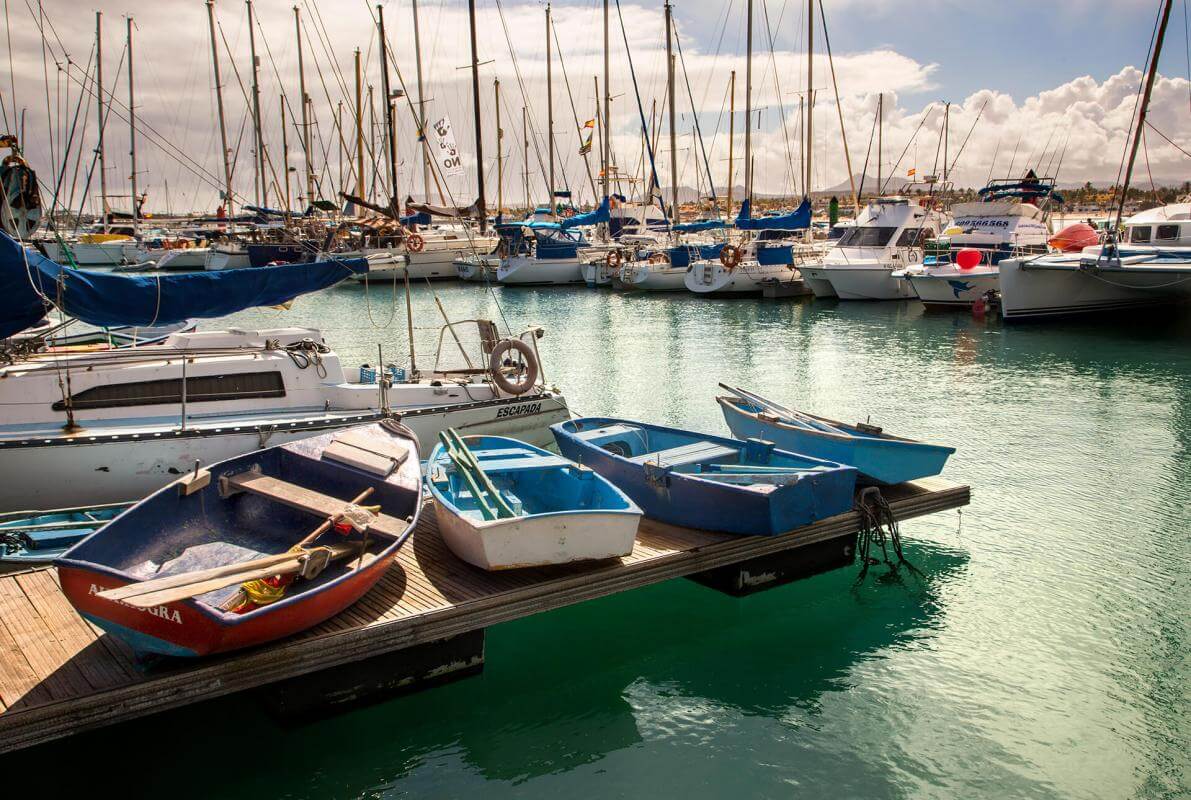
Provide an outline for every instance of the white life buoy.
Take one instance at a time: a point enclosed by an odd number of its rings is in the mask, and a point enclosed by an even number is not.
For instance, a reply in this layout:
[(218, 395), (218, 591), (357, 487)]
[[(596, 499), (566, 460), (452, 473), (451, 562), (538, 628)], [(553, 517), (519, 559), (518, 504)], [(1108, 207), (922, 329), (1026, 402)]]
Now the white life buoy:
[[(490, 355), (489, 368), (492, 379), (499, 388), (512, 395), (521, 395), (533, 389), (537, 382), (539, 367), (533, 348), (520, 339), (506, 338), (496, 343)], [(506, 364), (505, 355), (515, 352), (520, 356), (516, 361), (510, 358)]]

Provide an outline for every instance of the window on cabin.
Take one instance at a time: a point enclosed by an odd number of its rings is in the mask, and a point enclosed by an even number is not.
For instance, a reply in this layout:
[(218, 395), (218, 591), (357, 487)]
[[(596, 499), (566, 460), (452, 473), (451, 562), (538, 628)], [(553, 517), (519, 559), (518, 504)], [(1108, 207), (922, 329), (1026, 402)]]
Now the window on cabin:
[(889, 243), (897, 229), (896, 227), (864, 226), (862, 227), (854, 227), (848, 231), (840, 241), (839, 247), (884, 247)]
[[(71, 407), (76, 410), (167, 404), (180, 404), (182, 400), (182, 378), (112, 384), (92, 387), (73, 394), (71, 398)], [(278, 397), (285, 397), (284, 383), (280, 372), (270, 371), (257, 373), (240, 373), (228, 375), (188, 376), (186, 380), (186, 402), (190, 403)], [(65, 401), (59, 400), (51, 407), (56, 411), (66, 410)]]
[(1157, 240), (1177, 240), (1180, 235), (1180, 226), (1177, 224), (1165, 224), (1156, 226), (1154, 237)]
[(1151, 226), (1134, 226), (1130, 228), (1130, 236), (1129, 241), (1132, 243), (1148, 243), (1151, 238)]
[(906, 228), (899, 237), (896, 244), (897, 247), (917, 247), (921, 246), (923, 241), (929, 238), (933, 238), (934, 233), (933, 229), (925, 228), (921, 229), (917, 228)]

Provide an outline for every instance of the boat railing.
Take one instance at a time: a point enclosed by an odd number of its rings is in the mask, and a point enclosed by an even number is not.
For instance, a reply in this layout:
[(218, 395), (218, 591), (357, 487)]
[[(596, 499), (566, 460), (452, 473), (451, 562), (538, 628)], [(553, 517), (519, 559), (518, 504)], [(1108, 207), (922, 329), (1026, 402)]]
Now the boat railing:
[[(536, 341), (544, 336), (544, 329), (540, 326), (530, 326), (515, 335), (504, 337), (500, 336), (497, 325), (491, 320), (477, 318), (457, 321), (448, 321), (438, 329), (434, 366), (430, 378), (449, 380), (482, 376), (487, 380), (491, 379), (491, 356), (498, 343), (505, 338), (518, 339), (531, 347), (538, 366), (539, 384), (545, 385), (544, 372)], [(458, 362), (455, 358), (462, 359), (462, 365)]]

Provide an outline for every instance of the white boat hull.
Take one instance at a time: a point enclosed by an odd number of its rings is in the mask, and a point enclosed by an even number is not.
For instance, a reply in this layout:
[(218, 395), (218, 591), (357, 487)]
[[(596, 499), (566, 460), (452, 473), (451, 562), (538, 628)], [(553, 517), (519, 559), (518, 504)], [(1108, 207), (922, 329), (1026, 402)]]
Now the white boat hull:
[(998, 290), (1000, 285), (998, 272), (995, 268), (980, 270), (949, 270), (945, 272), (907, 273), (904, 280), (908, 281), (923, 304), (930, 307), (971, 307), (976, 300), (986, 296), (988, 292)]
[(487, 280), (496, 281), (496, 272), (500, 262), (499, 258), (495, 256), (473, 256), (456, 259), (454, 265), (459, 280), (467, 282), (483, 282)]
[(666, 264), (637, 263), (627, 265), (621, 270), (620, 282), (627, 289), (637, 291), (660, 292), (672, 292), (687, 291), (686, 278), (688, 268), (676, 268)]
[(497, 281), (503, 285), (563, 285), (584, 283), (584, 278), (580, 262), (577, 258), (541, 260), (526, 256), (516, 256), (503, 261), (497, 272)]
[[(194, 427), (184, 433), (176, 429), (162, 433), (126, 433), (91, 437), (85, 429), (71, 436), (38, 437), (24, 441), (8, 439), (0, 447), (0, 512), (32, 508), (54, 508), (137, 500), (194, 468), (195, 463), (208, 464), (269, 446), (313, 435), (318, 431), (359, 424), (376, 418), (376, 411), (365, 411), (358, 415), (340, 415), (331, 420), (315, 417), (289, 423), (226, 423), (219, 427)], [(529, 397), (393, 412), (415, 432), (427, 456), (439, 432), (451, 426), (463, 434), (488, 434), (508, 436), (544, 447), (553, 441), (547, 426), (570, 418), (564, 397), (549, 393)]]
[(72, 242), (66, 244), (69, 254), (64, 251), (63, 246), (57, 242), (45, 242), (46, 252), (51, 259), (61, 264), (69, 265), (72, 257), (75, 264), (80, 267), (117, 266), (126, 263), (125, 248), (132, 243), (128, 240), (114, 240), (109, 242), (94, 243)]
[(562, 564), (579, 561), (598, 560), (620, 557), (631, 553), (639, 523), (637, 514), (591, 512), (543, 515), (496, 520), (480, 521), (454, 514), (437, 503), (435, 507), (439, 530), (446, 545), (462, 560), (487, 571)]
[[(159, 270), (204, 270), (210, 248), (202, 247), (195, 247), (164, 251), (156, 260), (156, 265)], [(155, 254), (149, 253), (150, 259)]]
[(611, 275), (604, 261), (600, 260), (595, 262), (585, 263), (582, 266), (583, 279), (587, 286), (592, 287), (606, 286), (611, 285), (612, 281)]
[(210, 271), (251, 267), (251, 263), (247, 251), (229, 251), (216, 248), (210, 250), (204, 261), (203, 269)]
[(1191, 266), (1183, 270), (1149, 270), (1126, 267), (1081, 268), (1076, 256), (1061, 265), (1053, 263), (1044, 268), (1019, 259), (1007, 259), (1000, 263), (1001, 314), (1006, 319), (1040, 318), (1141, 308), (1180, 302), (1191, 298)]
[(914, 289), (907, 282), (894, 277), (892, 269), (884, 266), (873, 267), (849, 267), (825, 269), (819, 268), (820, 272), (825, 273), (837, 296), (842, 300), (901, 300), (915, 298)]
[(816, 298), (837, 298), (838, 296), (828, 276), (828, 271), (818, 267), (802, 267), (800, 271), (804, 281)]
[(761, 265), (756, 262), (744, 262), (731, 270), (726, 269), (719, 260), (694, 261), (684, 276), (684, 283), (687, 289), (697, 294), (761, 294), (767, 282), (773, 280), (789, 280), (792, 274), (792, 267), (785, 265)]

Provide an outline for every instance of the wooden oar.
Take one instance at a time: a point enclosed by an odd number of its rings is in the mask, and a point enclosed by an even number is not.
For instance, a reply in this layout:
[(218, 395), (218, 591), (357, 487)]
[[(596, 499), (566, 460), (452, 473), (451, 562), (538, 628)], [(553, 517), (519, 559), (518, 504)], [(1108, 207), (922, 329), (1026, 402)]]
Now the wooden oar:
[(787, 407), (756, 394), (740, 388), (720, 383), (720, 387), (735, 394), (751, 403), (776, 413), (788, 421), (811, 427), (820, 431), (846, 435), (851, 435), (845, 431), (804, 413)]
[[(168, 589), (172, 589), (240, 573), (263, 569), (280, 564), (301, 556), (303, 554), (291, 551), (207, 569), (182, 573), (134, 583), (101, 592), (97, 595), (107, 600), (127, 601), (131, 598)], [(341, 517), (341, 512), (329, 517), (313, 531), (299, 542), (297, 546), (304, 547), (328, 529)], [(370, 487), (355, 498), (352, 502), (358, 503), (367, 498), (374, 490)], [(232, 579), (227, 585), (238, 581)], [(273, 572), (265, 575), (277, 574)]]
[(438, 433), (444, 448), (444, 451), (455, 466), (456, 471), (469, 488), (484, 519), (489, 520), (496, 519), (498, 514), (488, 502), (483, 493), (475, 477), (472, 473), (470, 464), (456, 449), (454, 444), (445, 431)]
[[(140, 608), (149, 608), (195, 597), (221, 588), (264, 578), (302, 572), (305, 560), (317, 551), (288, 552), (289, 559), (272, 565), (239, 571), (203, 581), (192, 582), (185, 585), (148, 592), (127, 598), (121, 602)], [(330, 553), (328, 563), (356, 554), (360, 549), (358, 544), (341, 543), (329, 546)]]
[[(488, 492), (495, 507), (492, 518), (509, 518), (517, 515), (480, 465), (474, 454), (454, 429), (448, 429), (440, 435), (447, 446), (448, 453), (473, 491), (479, 500), (481, 496), (477, 493), (481, 490)], [(486, 501), (482, 506), (486, 506)]]

